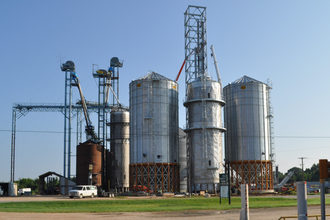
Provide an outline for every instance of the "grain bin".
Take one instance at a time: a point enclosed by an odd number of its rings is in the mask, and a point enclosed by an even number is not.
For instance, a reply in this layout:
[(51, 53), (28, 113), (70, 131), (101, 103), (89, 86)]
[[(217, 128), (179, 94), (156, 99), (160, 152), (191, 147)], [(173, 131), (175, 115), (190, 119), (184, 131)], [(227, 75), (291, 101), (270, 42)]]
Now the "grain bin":
[(271, 144), (271, 125), (270, 121), (272, 117), (270, 109), (269, 91), (270, 87), (266, 84), (256, 80), (247, 76), (243, 77), (224, 87), (224, 94), (226, 102), (224, 118), (227, 131), (225, 137), (226, 162), (230, 163), (233, 184), (237, 187), (243, 183), (249, 184), (249, 190), (257, 192), (267, 192), (273, 190), (273, 175), (272, 168), (273, 152)]
[(155, 72), (151, 72), (145, 76), (130, 83), (130, 187), (145, 186), (149, 190), (154, 192), (158, 191), (169, 192), (174, 192), (179, 190), (179, 180), (178, 149), (178, 84), (175, 82)]

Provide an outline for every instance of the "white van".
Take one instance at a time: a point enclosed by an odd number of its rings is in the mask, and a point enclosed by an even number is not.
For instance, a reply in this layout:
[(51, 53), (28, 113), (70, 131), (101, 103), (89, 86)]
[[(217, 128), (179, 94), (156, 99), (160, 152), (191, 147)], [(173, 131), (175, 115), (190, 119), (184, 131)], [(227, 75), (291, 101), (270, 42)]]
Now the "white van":
[(69, 197), (72, 198), (77, 197), (81, 198), (85, 197), (89, 197), (93, 198), (93, 197), (97, 196), (97, 187), (92, 185), (79, 185), (74, 187), (73, 188), (73, 189), (69, 191)]
[(25, 195), (32, 195), (32, 191), (31, 188), (23, 188), (18, 190), (18, 195), (22, 195), (20, 196)]

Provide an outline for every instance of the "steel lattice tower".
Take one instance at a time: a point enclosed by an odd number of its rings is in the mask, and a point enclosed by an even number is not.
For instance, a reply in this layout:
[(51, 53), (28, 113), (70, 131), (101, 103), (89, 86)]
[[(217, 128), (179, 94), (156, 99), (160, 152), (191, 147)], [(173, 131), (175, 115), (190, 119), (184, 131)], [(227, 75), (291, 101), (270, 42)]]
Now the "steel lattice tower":
[(112, 72), (101, 69), (96, 71), (93, 75), (94, 78), (98, 78), (98, 107), (99, 105), (98, 112), (98, 138), (102, 145), (103, 145), (104, 149), (102, 152), (102, 157), (101, 161), (102, 165), (102, 185), (105, 186), (106, 182), (106, 150), (108, 149), (107, 144), (107, 136), (108, 134), (106, 125), (108, 117), (108, 115), (106, 112), (106, 108), (108, 100), (108, 96), (107, 89), (111, 86), (110, 81), (111, 76)]
[(207, 52), (206, 29), (206, 7), (194, 6), (188, 6), (188, 7), (185, 13), (184, 28), (185, 26), (185, 57), (186, 61), (185, 70), (186, 74), (185, 79), (186, 84), (203, 75), (207, 75)]
[(98, 78), (98, 107), (99, 105), (98, 114), (98, 136), (99, 140), (106, 149), (107, 142), (106, 141), (107, 136), (106, 125), (107, 116), (106, 112), (107, 100), (107, 89), (110, 85), (110, 81), (111, 73), (105, 70), (100, 69), (95, 72), (93, 72), (93, 76), (94, 78)]
[[(99, 105), (98, 114), (98, 137), (103, 146), (105, 151), (110, 150), (108, 140), (109, 142), (109, 134), (107, 125), (110, 121), (110, 113), (106, 110), (109, 106), (109, 94), (110, 96), (110, 105), (115, 106), (119, 105), (118, 99), (119, 95), (119, 68), (123, 66), (122, 61), (121, 63), (117, 57), (113, 57), (110, 61), (110, 67), (108, 70), (100, 69), (95, 71), (95, 73), (93, 69), (93, 77), (98, 79), (98, 107)], [(103, 186), (107, 185), (106, 169), (107, 165), (106, 154), (103, 150), (102, 155), (102, 184)]]

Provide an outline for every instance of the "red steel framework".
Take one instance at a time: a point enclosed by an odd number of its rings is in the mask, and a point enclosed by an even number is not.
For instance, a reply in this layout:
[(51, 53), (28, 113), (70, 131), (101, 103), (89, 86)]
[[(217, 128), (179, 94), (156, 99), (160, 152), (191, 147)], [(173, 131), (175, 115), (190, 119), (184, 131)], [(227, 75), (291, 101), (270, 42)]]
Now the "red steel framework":
[(161, 190), (163, 192), (179, 192), (179, 180), (180, 182), (179, 173), (179, 163), (140, 163), (138, 164), (130, 164), (130, 187), (131, 189), (136, 186), (143, 186), (147, 187), (148, 191), (153, 192), (157, 192)]
[(273, 181), (272, 162), (267, 160), (255, 160), (253, 161), (247, 160), (245, 161), (234, 161), (230, 162), (231, 180), (232, 185), (238, 189), (240, 189), (240, 184), (248, 184), (250, 192), (265, 192), (273, 190)]

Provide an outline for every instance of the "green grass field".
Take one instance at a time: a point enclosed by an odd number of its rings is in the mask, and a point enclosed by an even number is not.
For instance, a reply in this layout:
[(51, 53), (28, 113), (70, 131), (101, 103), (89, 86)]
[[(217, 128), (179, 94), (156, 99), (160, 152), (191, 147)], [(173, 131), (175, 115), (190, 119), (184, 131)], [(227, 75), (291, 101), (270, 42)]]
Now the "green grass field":
[[(219, 205), (219, 198), (206, 198), (199, 197), (195, 198), (175, 198), (153, 199), (127, 199), (123, 198), (114, 200), (70, 200), (60, 201), (38, 202), (20, 202), (0, 203), (0, 212), (26, 212), (59, 213), (97, 212), (146, 212), (173, 211), (196, 210), (223, 210), (240, 208), (240, 198), (232, 198), (232, 204), (228, 206), (228, 200), (223, 199), (221, 205)], [(250, 197), (250, 208), (260, 208), (281, 207), (296, 206), (296, 199), (290, 198), (284, 198), (254, 197)], [(320, 203), (319, 198), (313, 198), (308, 200), (308, 205), (316, 205)], [(330, 197), (326, 202), (330, 203)]]

